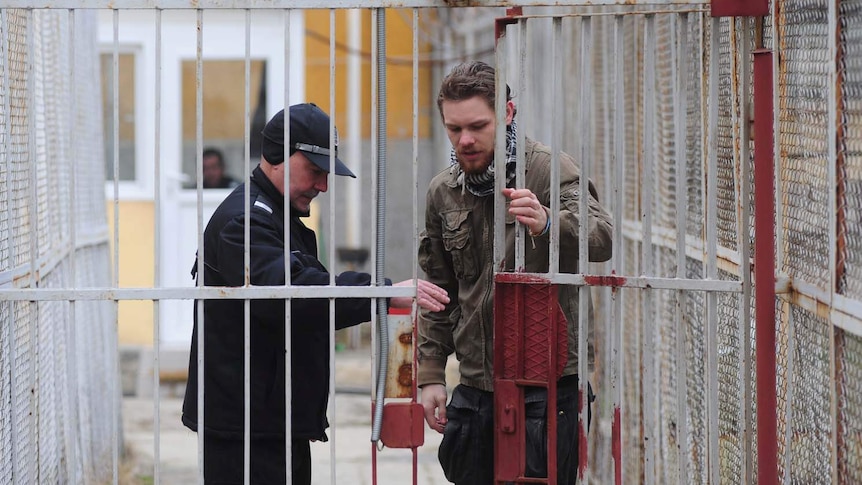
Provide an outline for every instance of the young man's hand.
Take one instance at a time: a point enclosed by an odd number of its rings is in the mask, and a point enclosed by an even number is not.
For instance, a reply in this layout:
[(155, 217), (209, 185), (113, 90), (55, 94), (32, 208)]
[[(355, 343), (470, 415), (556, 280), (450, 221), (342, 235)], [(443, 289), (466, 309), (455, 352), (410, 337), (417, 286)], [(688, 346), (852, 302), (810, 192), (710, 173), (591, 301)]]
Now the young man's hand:
[(442, 434), (447, 423), (446, 412), (447, 391), (443, 384), (429, 384), (421, 387), (421, 400), (424, 410), (425, 418), (430, 428)]
[(522, 189), (504, 188), (502, 194), (511, 200), (508, 212), (516, 217), (519, 222), (527, 227), (531, 234), (537, 235), (544, 233), (548, 223), (548, 214), (546, 210), (538, 200), (535, 194), (528, 189)]

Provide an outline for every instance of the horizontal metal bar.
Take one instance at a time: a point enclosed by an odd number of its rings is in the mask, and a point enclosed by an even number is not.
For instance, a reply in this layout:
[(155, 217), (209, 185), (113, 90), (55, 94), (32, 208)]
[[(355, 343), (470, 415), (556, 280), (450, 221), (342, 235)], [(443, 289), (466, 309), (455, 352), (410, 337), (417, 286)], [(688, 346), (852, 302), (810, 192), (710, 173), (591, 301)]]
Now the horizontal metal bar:
[[(564, 13), (566, 14), (535, 14), (519, 15), (507, 17), (513, 20), (526, 19), (545, 19), (595, 17), (619, 17), (634, 16), (655, 15), (705, 13), (710, 11), (706, 5), (707, 1), (701, 4), (697, 3), (689, 3), (672, 5), (661, 8), (641, 8), (624, 11), (596, 12), (596, 11)], [(629, 5), (625, 3), (618, 3), (621, 5)], [(651, 4), (646, 7), (653, 7)]]
[[(722, 246), (717, 246), (717, 268), (733, 275), (739, 274), (739, 268), (741, 257), (738, 252)], [(676, 252), (677, 236), (677, 231), (671, 228), (652, 226), (652, 244), (657, 245)], [(685, 237), (686, 257), (690, 258), (695, 261), (703, 262), (706, 249), (703, 239), (686, 235)], [(643, 236), (640, 221), (625, 220), (622, 225), (624, 237), (634, 241), (641, 241)]]
[(862, 302), (850, 299), (842, 295), (832, 293), (830, 305), (830, 296), (827, 292), (812, 284), (802, 281), (790, 280), (790, 292), (777, 295), (782, 298), (788, 300), (814, 314), (829, 321), (837, 327), (858, 336), (862, 336)]
[(553, 275), (545, 273), (499, 273), (495, 276), (496, 282), (536, 284), (544, 284), (548, 283), (578, 286), (612, 287), (635, 288), (664, 289), (698, 291), (740, 293), (742, 289), (742, 282), (733, 280), (695, 279), (669, 278), (641, 276), (607, 275), (590, 275), (561, 273)]
[[(107, 230), (88, 234), (76, 234), (75, 245), (73, 250), (71, 240), (61, 241), (56, 242), (53, 248), (36, 261), (35, 266), (39, 276), (43, 277), (51, 272), (60, 263), (67, 260), (71, 254), (78, 250), (97, 245), (108, 244), (108, 232)], [(34, 265), (30, 263), (26, 263), (0, 272), (0, 288), (9, 285), (16, 287), (26, 287), (30, 285), (30, 278)]]
[(617, 5), (640, 6), (669, 5), (709, 5), (708, 0), (651, 0), (647, 1), (593, 0), (562, 1), (546, 0), (520, 0), (516, 2), (499, 0), (375, 0), (295, 0), (276, 2), (269, 0), (40, 0), (5, 0), (3, 8), (66, 9), (279, 9), (283, 8), (298, 9), (331, 9), (374, 8), (434, 8), (457, 7), (502, 7), (525, 6), (608, 6)]
[(0, 289), (0, 301), (61, 301), (100, 300), (109, 301), (132, 300), (180, 300), (203, 299), (273, 299), (296, 298), (375, 298), (408, 297), (416, 295), (415, 287), (409, 286), (328, 286), (263, 286), (241, 287), (181, 287), (149, 288), (90, 288), (80, 289), (58, 288), (40, 288)]

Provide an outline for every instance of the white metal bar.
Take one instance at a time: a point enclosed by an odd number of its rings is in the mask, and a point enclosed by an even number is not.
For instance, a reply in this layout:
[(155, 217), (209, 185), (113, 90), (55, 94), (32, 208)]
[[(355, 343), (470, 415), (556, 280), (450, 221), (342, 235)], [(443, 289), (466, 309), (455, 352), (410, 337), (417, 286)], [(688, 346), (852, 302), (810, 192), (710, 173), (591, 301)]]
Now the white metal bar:
[[(335, 147), (335, 125), (336, 109), (335, 80), (336, 66), (335, 62), (336, 10), (330, 9), (329, 14), (329, 148)], [(330, 285), (335, 285), (335, 273), (334, 269), (335, 257), (336, 225), (335, 227), (337, 198), (336, 193), (337, 178), (335, 172), (335, 150), (330, 149), (329, 162), (330, 171), (327, 176), (331, 187), (329, 202), (329, 242), (328, 246), (330, 270), (329, 275)], [(335, 299), (329, 298), (329, 395), (335, 397)], [(335, 449), (337, 427), (335, 423), (336, 409), (336, 403), (334, 398), (329, 400), (327, 411), (331, 425), (329, 446), (330, 458), (330, 475), (332, 484), (336, 485), (336, 447)]]
[[(286, 485), (292, 485), (292, 395), (292, 325), (291, 298), (286, 298), (285, 303), (285, 408), (285, 463)], [(284, 70), (283, 77), (284, 81), (283, 106), (285, 118), (283, 140), (290, 140), (290, 100), (289, 96), (290, 78), (290, 26), (292, 10), (286, 9), (284, 13), (284, 53), (283, 58)], [(283, 211), (284, 241), (284, 255), (285, 287), (291, 287), (290, 254), (291, 246), (290, 203), (288, 197)], [(290, 187), (290, 164), (287, 158), (284, 162), (283, 188)], [(247, 177), (246, 184), (250, 183)]]
[[(151, 288), (85, 288), (77, 289), (47, 288), (29, 289), (25, 288), (11, 289), (0, 289), (0, 301), (86, 301), (103, 300), (109, 301), (130, 300), (178, 300), (201, 299), (273, 299), (296, 298), (376, 298), (413, 297), (416, 293), (415, 287), (407, 286), (346, 287), (342, 286), (254, 286), (250, 287), (173, 287)], [(720, 292), (741, 292), (741, 282), (714, 279), (692, 280), (659, 277), (629, 276), (615, 277), (611, 283), (606, 283), (603, 275), (591, 275), (559, 273), (554, 275), (543, 273), (521, 273), (526, 276), (538, 278), (553, 284), (574, 285), (608, 286), (628, 288), (640, 288)]]
[[(837, 293), (839, 284), (837, 272), (838, 246), (837, 236), (838, 232), (837, 221), (838, 207), (838, 129), (839, 105), (841, 97), (839, 90), (839, 80), (843, 83), (843, 79), (839, 79), (839, 53), (840, 32), (838, 22), (838, 2), (828, 2), (828, 49), (830, 62), (828, 63), (827, 140), (827, 180), (829, 208), (828, 227), (829, 244), (828, 251), (830, 308), (833, 296)], [(837, 458), (839, 449), (837, 432), (839, 427), (838, 406), (838, 387), (841, 382), (836, 372), (835, 325), (828, 325), (828, 337), (830, 374), (833, 378), (830, 388), (830, 441), (834, 452), (830, 453), (832, 483), (838, 483), (838, 463)]]
[[(495, 136), (494, 163), (495, 167), (503, 167), (505, 163), (506, 145), (505, 119), (506, 113), (506, 82), (508, 66), (508, 44), (506, 30), (504, 26), (497, 41), (495, 50), (496, 66), (495, 106), (496, 132)], [(494, 249), (493, 253), (494, 271), (498, 271), (503, 265), (506, 256), (505, 239), (505, 202), (503, 197), (496, 196), (494, 206)], [(495, 191), (498, 195), (505, 186), (505, 169), (501, 170), (497, 169), (495, 173)]]
[(750, 31), (751, 21), (747, 18), (740, 18), (741, 28), (739, 46), (738, 119), (732, 124), (737, 127), (733, 135), (739, 134), (739, 152), (733, 154), (739, 158), (735, 164), (738, 168), (737, 185), (739, 189), (737, 201), (737, 232), (740, 236), (737, 244), (741, 261), (746, 263), (740, 265), (739, 275), (743, 291), (738, 303), (739, 318), (740, 364), (742, 383), (742, 396), (739, 401), (740, 411), (742, 455), (740, 475), (744, 483), (754, 483), (753, 470), (752, 434), (755, 425), (751, 411), (752, 381), (751, 327), (752, 323), (751, 310), (751, 267), (747, 262), (751, 260), (751, 177), (750, 126), (751, 68), (752, 64)]
[(795, 320), (794, 313), (791, 309), (793, 305), (785, 305), (785, 315), (788, 337), (787, 343), (786, 358), (787, 358), (785, 379), (786, 391), (786, 397), (784, 411), (785, 424), (784, 429), (784, 443), (783, 466), (779, 465), (779, 471), (783, 470), (784, 474), (781, 481), (786, 485), (793, 483), (792, 478), (792, 463), (791, 459), (793, 447), (788, 445), (792, 443), (795, 432), (793, 416), (793, 405), (795, 394), (795, 358), (796, 350), (795, 327)]
[[(362, 156), (362, 127), (361, 116), (363, 72), (362, 67), (362, 10), (352, 9), (347, 12), (348, 31), (347, 74), (347, 132), (346, 136), (347, 156), (347, 164), (352, 167), (355, 173), (360, 173)], [(361, 207), (360, 185), (356, 183), (349, 183), (346, 187), (346, 217), (342, 217), (346, 226), (346, 232), (345, 243), (348, 248), (361, 248)], [(348, 347), (355, 348), (359, 346), (361, 341), (361, 329), (358, 325), (348, 328)]]
[[(518, 85), (520, 92), (526, 94), (528, 90), (528, 80), (527, 73), (528, 69), (527, 44), (529, 33), (526, 19), (519, 19), (518, 24)], [(525, 131), (526, 127), (522, 127), (516, 134), (516, 167), (515, 188), (525, 188), (525, 146), (526, 142)], [(514, 226), (514, 270), (518, 271), (525, 267), (525, 226), (515, 219)], [(496, 171), (505, 181), (508, 170), (508, 163), (507, 150), (503, 150), (503, 157), (495, 157), (498, 161), (502, 159), (502, 163), (495, 163)], [(498, 133), (500, 129), (506, 134), (507, 128), (505, 124), (498, 125)], [(506, 230), (506, 224), (497, 227), (505, 236)], [(525, 108), (529, 110), (530, 106), (523, 106), (523, 100), (519, 109), (523, 113)], [(495, 197), (501, 198), (498, 191)], [(522, 119), (527, 118), (522, 113)]]
[[(676, 222), (677, 228), (676, 243), (677, 269), (676, 274), (678, 278), (685, 278), (687, 261), (685, 245), (687, 232), (687, 217), (689, 209), (687, 193), (687, 105), (688, 100), (686, 84), (688, 53), (688, 14), (674, 16), (671, 30), (672, 38), (671, 46), (672, 51), (674, 86), (674, 140), (676, 172)], [(684, 485), (689, 483), (688, 476), (689, 457), (688, 452), (688, 408), (687, 404), (688, 390), (688, 362), (686, 358), (686, 333), (685, 304), (688, 294), (685, 290), (679, 290), (677, 294), (677, 304), (675, 309), (677, 380), (677, 424), (679, 428), (677, 454), (678, 472), (678, 484)]]
[[(418, 39), (419, 35), (419, 9), (412, 9), (412, 57), (413, 61), (412, 70), (412, 142), (413, 164), (413, 223), (412, 232), (413, 238), (412, 255), (418, 254), (419, 216), (418, 208), (419, 204), (418, 170), (419, 162), (419, 113), (419, 65), (418, 61), (419, 51)], [(412, 270), (413, 285), (418, 286), (418, 265), (414, 264)], [(412, 311), (412, 315), (417, 315), (418, 304), (414, 299)], [(414, 387), (416, 380), (417, 369), (413, 369), (414, 375)]]
[[(3, 79), (4, 123), (8, 133), (4, 137), (4, 151), (7, 155), (6, 186), (7, 217), (11, 220), (17, 211), (14, 212), (13, 191), (8, 189), (13, 186), (13, 170), (11, 142), (12, 135), (11, 124), (11, 95), (9, 69), (9, 42), (10, 36), (5, 33), (9, 31), (9, 9), (0, 9), (0, 27), (4, 33), (1, 37), (2, 55), (0, 62)], [(4, 337), (7, 347), (3, 349), (10, 361), (8, 378), (10, 383), (10, 388), (13, 392), (17, 388), (18, 378), (18, 373), (13, 371), (18, 354), (15, 344), (15, 329), (17, 325), (10, 323), (3, 326)], [(17, 256), (13, 238), (19, 230), (16, 224), (9, 223), (9, 236), (7, 240), (8, 261), (15, 262)], [(18, 448), (13, 445), (11, 451), (12, 472), (14, 476), (22, 476), (23, 472), (18, 469)], [(11, 426), (10, 435), (12, 443), (19, 442), (20, 431), (17, 426)], [(16, 414), (16, 401), (13, 397), (10, 401), (10, 412), (13, 418)], [(14, 305), (10, 305), (10, 312), (14, 313)]]
[[(244, 307), (244, 382), (244, 439), (243, 447), (244, 479), (245, 485), (251, 485), (251, 329), (251, 323), (250, 300), (246, 299), (243, 301)], [(244, 57), (244, 111), (243, 115), (244, 123), (244, 180), (249, 181), (250, 159), (250, 135), (251, 123), (250, 118), (251, 104), (250, 99), (251, 33), (251, 10), (245, 10), (244, 41), (245, 48)], [(251, 285), (250, 276), (251, 272), (250, 239), (250, 213), (251, 207), (249, 182), (244, 185), (244, 264), (246, 278), (245, 285)]]
[[(36, 52), (36, 14), (31, 10), (26, 12), (28, 25), (26, 38), (27, 50), (28, 127), (28, 186), (29, 210), (27, 214), (29, 237), (29, 255), (31, 270), (28, 280), (29, 287), (38, 288), (40, 281), (35, 266), (38, 255), (39, 223), (39, 209), (37, 188), (39, 160), (36, 151), (36, 79), (37, 69), (35, 56)], [(28, 354), (30, 391), (28, 394), (30, 430), (33, 450), (39, 450), (40, 418), (38, 403), (40, 394), (39, 377), (39, 343), (40, 337), (38, 324), (39, 302), (29, 302), (29, 345)], [(39, 477), (39, 462), (38, 455), (32, 458), (32, 477)], [(114, 470), (117, 471), (117, 462), (115, 453)]]
[[(652, 236), (652, 216), (654, 193), (654, 177), (655, 147), (654, 132), (656, 93), (655, 78), (656, 43), (655, 15), (646, 15), (645, 20), (644, 45), (643, 132), (642, 148), (643, 172), (642, 178), (641, 217), (643, 221), (643, 235), (641, 250), (641, 274), (650, 275), (654, 274)], [(652, 485), (656, 481), (658, 434), (657, 426), (659, 409), (656, 390), (657, 384), (655, 353), (655, 325), (652, 306), (653, 300), (651, 292), (647, 290), (642, 293), (642, 318), (643, 336), (642, 345), (643, 391), (644, 467), (644, 480), (646, 485)]]
[[(563, 102), (554, 102), (552, 106), (551, 161), (550, 186), (550, 204), (551, 218), (548, 273), (554, 274), (559, 272), (559, 244), (560, 234), (559, 227), (560, 197), (560, 161), (559, 153), (562, 148), (563, 130)], [(552, 99), (557, 100), (564, 99), (563, 94), (562, 81), (564, 69), (563, 57), (562, 18), (553, 18), (553, 32)]]
[[(205, 270), (204, 261), (205, 253), (203, 233), (204, 232), (202, 204), (202, 79), (202, 60), (203, 10), (197, 9), (196, 14), (196, 65), (195, 69), (196, 81), (196, 136), (196, 208), (197, 230), (198, 240), (196, 284), (199, 289), (204, 286), (204, 274)], [(196, 300), (196, 309), (198, 318), (197, 337), (197, 360), (198, 384), (197, 388), (198, 446), (199, 484), (204, 485), (204, 435), (205, 431), (204, 422), (204, 363), (205, 328), (204, 299)]]
[[(9, 8), (62, 9), (76, 8), (85, 9), (175, 9), (273, 9), (273, 3), (266, 0), (127, 0), (120, 2), (113, 2), (109, 0), (42, 0), (37, 1), (19, 0), (6, 0), (5, 6)], [(397, 8), (444, 8), (453, 6), (445, 0), (385, 0), (381, 1), (367, 0), (295, 0), (290, 3), (290, 8), (303, 9)], [(475, 7), (549, 6), (600, 6), (621, 4), (620, 0), (577, 0), (573, 1), (529, 0), (514, 2), (503, 0), (472, 0), (468, 6)], [(663, 6), (689, 8), (695, 5), (709, 5), (708, 0), (632, 0), (626, 5), (643, 6)]]
[[(739, 272), (739, 266), (743, 263), (739, 259), (739, 252), (719, 245), (716, 250), (717, 264), (720, 270), (733, 274)], [(653, 227), (653, 246), (669, 249), (675, 249), (677, 243), (676, 238), (676, 231), (670, 228), (660, 227)], [(701, 238), (685, 235), (685, 251), (688, 258), (704, 263), (707, 246)], [(639, 241), (642, 233), (642, 224), (636, 221), (626, 220), (620, 224), (620, 229), (627, 240)]]
[[(625, 124), (625, 35), (624, 16), (616, 16), (614, 20), (614, 103), (613, 124), (614, 164), (613, 205), (615, 228), (613, 235), (613, 246), (612, 269), (615, 274), (621, 274), (625, 266), (622, 232), (618, 225), (623, 219), (623, 209), (625, 192), (625, 143), (626, 139)], [(611, 379), (613, 406), (614, 412), (612, 438), (615, 442), (616, 448), (620, 450), (619, 456), (613, 457), (617, 460), (614, 466), (615, 471), (621, 479), (619, 483), (626, 483), (625, 454), (622, 444), (627, 434), (622, 421), (625, 412), (623, 391), (626, 361), (622, 336), (625, 332), (623, 320), (623, 291), (618, 290), (611, 293), (614, 297), (612, 310), (613, 334), (611, 347), (612, 355), (617, 361), (611, 368)]]
[[(119, 11), (115, 9), (113, 13), (113, 68), (112, 75), (113, 97), (113, 195), (114, 221), (113, 236), (114, 240), (113, 251), (113, 272), (112, 279), (114, 288), (119, 288), (120, 254), (119, 237), (119, 179), (120, 175), (119, 154)], [(118, 411), (120, 403), (116, 402), (112, 409), (111, 416), (112, 442), (113, 484), (118, 485), (119, 465)], [(110, 392), (112, 400), (119, 400), (120, 394), (117, 384), (119, 380), (118, 358), (115, 356), (110, 367), (112, 371), (111, 375), (117, 377), (111, 379)], [(119, 341), (116, 334), (119, 324), (119, 301), (113, 303), (113, 323), (111, 332), (115, 343)], [(119, 354), (117, 348), (114, 354)]]
[[(717, 151), (718, 147), (717, 132), (719, 95), (718, 90), (719, 75), (718, 77), (719, 52), (720, 18), (712, 18), (710, 22), (710, 35), (708, 117), (708, 152), (706, 176), (706, 191), (705, 198), (707, 202), (706, 215), (707, 251), (705, 263), (707, 278), (717, 279), (716, 249), (717, 245)], [(720, 475), (719, 450), (718, 393), (717, 330), (718, 319), (717, 312), (717, 295), (709, 292), (706, 296), (707, 304), (706, 313), (707, 333), (706, 342), (708, 430), (708, 475), (710, 483), (719, 483)]]
[[(162, 51), (162, 10), (155, 10), (155, 95), (154, 140), (154, 212), (155, 216), (154, 239), (154, 287), (160, 287), (162, 276), (161, 244), (162, 230), (161, 171), (161, 97)], [(153, 313), (153, 366), (154, 398), (153, 402), (154, 422), (154, 485), (159, 485), (161, 481), (160, 436), (160, 316), (161, 301), (153, 300)]]
[[(578, 274), (584, 274), (588, 270), (589, 254), (589, 190), (590, 162), (592, 158), (592, 120), (594, 116), (592, 98), (593, 60), (592, 17), (585, 16), (580, 19), (581, 34), (580, 67), (580, 83), (579, 124), (580, 156), (578, 162), (580, 166), (579, 193)], [(582, 398), (582, 404), (579, 408), (578, 427), (587, 433), (589, 417), (589, 362), (588, 339), (591, 313), (589, 309), (591, 304), (590, 288), (582, 285), (579, 289), (578, 335), (577, 350), (578, 357), (579, 393)], [(585, 484), (590, 482), (589, 454), (588, 439), (580, 439), (579, 454), (587, 463), (579, 463), (579, 477)], [(556, 153), (559, 147), (554, 147), (552, 152)]]
[[(376, 235), (378, 226), (377, 213), (378, 188), (377, 184), (378, 162), (378, 147), (376, 143), (379, 128), (377, 115), (379, 111), (378, 80), (378, 73), (376, 67), (379, 61), (378, 45), (376, 41), (378, 33), (378, 26), (377, 17), (386, 11), (375, 8), (371, 11), (371, 61), (370, 92), (371, 102), (370, 137), (372, 141), (371, 154), (371, 198), (372, 202), (371, 221), (372, 235)], [(372, 324), (371, 339), (372, 365), (371, 392), (373, 397), (377, 395), (377, 373), (383, 364), (378, 357), (380, 342), (380, 331), (377, 318), (376, 300), (372, 300), (371, 305)], [(372, 288), (376, 279), (377, 257), (377, 237), (371, 237), (370, 263)]]
[[(81, 479), (78, 474), (78, 449), (73, 434), (78, 422), (76, 405), (71, 402), (78, 391), (77, 366), (76, 309), (77, 303), (71, 300), (68, 307), (69, 315), (66, 361), (66, 374), (68, 381), (66, 389), (67, 396), (63, 400), (66, 405), (65, 428), (65, 444), (68, 455), (66, 462), (66, 479), (72, 483), (79, 483)], [(68, 17), (69, 27), (68, 49), (69, 63), (70, 107), (68, 120), (70, 160), (78, 160), (76, 125), (78, 109), (77, 97), (78, 75), (77, 64), (75, 60), (76, 32), (76, 11), (70, 8)], [(69, 253), (69, 283), (73, 286), (77, 286), (77, 207), (74, 189), (77, 185), (77, 172), (73, 167), (69, 172), (69, 196), (68, 205), (71, 209), (69, 213), (69, 230), (70, 234)], [(11, 163), (7, 160), (7, 173), (11, 172)], [(3, 48), (3, 59), (7, 59), (5, 48)], [(8, 33), (4, 22), (2, 30)], [(11, 217), (11, 206), (8, 210)], [(8, 69), (3, 69), (5, 74)], [(5, 108), (7, 115), (9, 110)]]

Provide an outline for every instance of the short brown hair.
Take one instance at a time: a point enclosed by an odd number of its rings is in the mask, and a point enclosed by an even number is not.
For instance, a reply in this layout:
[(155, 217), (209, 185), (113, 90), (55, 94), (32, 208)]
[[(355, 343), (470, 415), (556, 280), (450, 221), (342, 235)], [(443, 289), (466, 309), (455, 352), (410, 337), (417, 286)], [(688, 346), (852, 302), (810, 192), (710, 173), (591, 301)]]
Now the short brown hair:
[[(442, 102), (447, 101), (459, 101), (468, 99), (478, 96), (484, 99), (492, 110), (495, 110), (495, 92), (496, 86), (495, 69), (483, 61), (468, 61), (456, 65), (443, 80), (437, 98), (438, 109), (442, 117)], [(511, 93), (508, 84), (506, 90), (507, 101), (511, 99)]]

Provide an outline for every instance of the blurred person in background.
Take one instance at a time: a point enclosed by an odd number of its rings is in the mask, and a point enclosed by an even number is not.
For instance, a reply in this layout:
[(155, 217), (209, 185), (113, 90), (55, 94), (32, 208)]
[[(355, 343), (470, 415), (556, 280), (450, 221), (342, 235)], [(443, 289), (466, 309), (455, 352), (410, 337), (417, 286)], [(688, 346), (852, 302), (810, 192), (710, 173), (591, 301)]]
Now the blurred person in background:
[(202, 154), (203, 188), (233, 188), (239, 185), (239, 182), (226, 173), (225, 160), (222, 152), (216, 148), (206, 148)]

